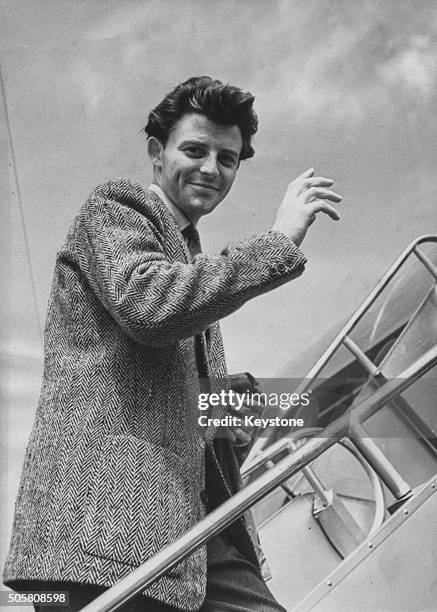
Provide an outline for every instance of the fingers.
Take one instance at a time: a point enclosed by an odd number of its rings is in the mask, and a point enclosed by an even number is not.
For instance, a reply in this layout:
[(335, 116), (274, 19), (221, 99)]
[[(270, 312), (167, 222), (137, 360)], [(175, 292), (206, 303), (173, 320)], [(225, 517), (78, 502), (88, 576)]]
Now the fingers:
[(245, 445), (250, 443), (251, 439), (251, 435), (246, 432), (242, 429), (238, 427), (234, 429), (235, 438), (234, 442), (238, 442), (242, 445)]
[(314, 215), (319, 212), (326, 214), (332, 219), (336, 221), (340, 220), (340, 216), (337, 211), (334, 207), (323, 200), (317, 200), (312, 203), (308, 205), (309, 211), (312, 215)]
[(244, 407), (245, 411), (252, 413), (258, 416), (261, 416), (266, 407), (264, 404), (256, 402), (251, 400), (250, 404), (245, 404)]
[(304, 194), (305, 203), (309, 203), (319, 198), (322, 199), (327, 199), (334, 202), (338, 203), (342, 201), (342, 197), (334, 191), (320, 187), (310, 187)]
[(313, 176), (314, 172), (315, 172), (314, 168), (310, 168), (306, 170), (294, 180), (297, 180), (301, 178), (307, 178)]
[(304, 182), (303, 187), (305, 188), (316, 187), (328, 187), (332, 186), (334, 182), (333, 179), (320, 176), (316, 176), (318, 177), (310, 177), (305, 179)]
[(320, 176), (314, 177), (310, 171), (306, 171), (299, 177), (300, 183), (298, 190), (305, 203), (309, 208), (308, 212), (311, 217), (311, 222), (319, 211), (326, 214), (333, 220), (340, 220), (340, 216), (337, 211), (328, 201), (338, 203), (342, 202), (342, 196), (330, 189), (334, 181), (329, 178)]
[(334, 220), (340, 220), (338, 212), (331, 203), (336, 204), (342, 202), (342, 196), (332, 190), (334, 182), (331, 178), (320, 176), (314, 176), (315, 169), (309, 168), (289, 184), (283, 199), (278, 209), (273, 229), (289, 236), (297, 246), (301, 245), (309, 227), (316, 219), (317, 213), (322, 212)]
[(314, 186), (331, 186), (334, 182), (334, 180), (330, 178), (322, 176), (314, 176), (315, 168), (309, 168), (299, 175), (289, 183), (289, 187), (297, 187), (301, 189), (305, 189)]
[(296, 195), (300, 195), (306, 191), (313, 188), (322, 187), (332, 187), (333, 183), (334, 183), (333, 179), (321, 176), (311, 177), (298, 177), (298, 180), (293, 182), (292, 184), (295, 190)]
[(252, 438), (252, 434), (246, 431), (239, 427), (228, 427), (228, 433), (229, 437), (233, 445), (244, 446), (250, 443)]
[(242, 407), (238, 407), (228, 406), (227, 409), (229, 413), (233, 415), (240, 416), (243, 414), (254, 414), (259, 416), (265, 410), (266, 406), (260, 402), (255, 401), (251, 398), (250, 402), (244, 402)]

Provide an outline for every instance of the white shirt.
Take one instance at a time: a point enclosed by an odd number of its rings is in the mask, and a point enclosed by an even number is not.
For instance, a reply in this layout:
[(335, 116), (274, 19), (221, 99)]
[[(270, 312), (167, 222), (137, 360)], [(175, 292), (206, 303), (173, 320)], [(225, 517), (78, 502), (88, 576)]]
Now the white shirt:
[(149, 187), (165, 204), (175, 219), (178, 226), (181, 232), (191, 223), (181, 210), (179, 207), (170, 200), (159, 186), (153, 183)]

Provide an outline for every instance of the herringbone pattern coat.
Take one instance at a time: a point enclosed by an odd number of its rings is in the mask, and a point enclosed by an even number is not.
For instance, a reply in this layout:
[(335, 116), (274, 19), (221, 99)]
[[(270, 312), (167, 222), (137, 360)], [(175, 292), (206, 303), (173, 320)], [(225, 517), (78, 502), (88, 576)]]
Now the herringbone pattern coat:
[[(287, 237), (277, 232), (262, 233), (230, 246), (219, 256), (198, 255), (193, 264), (176, 222), (158, 196), (125, 179), (99, 185), (78, 213), (57, 258), (45, 329), (45, 358), (42, 388), (36, 418), (26, 453), (17, 502), (11, 545), (4, 572), (5, 583), (13, 586), (31, 580), (83, 582), (111, 586), (197, 522), (204, 514), (205, 449), (208, 453), (215, 431), (199, 427), (197, 401), (199, 386), (193, 335), (202, 334), (203, 358), (214, 391), (226, 384), (227, 374), (218, 320), (234, 311), (251, 298), (278, 286), (303, 272), (304, 257)], [(194, 610), (202, 605), (206, 583), (206, 554), (204, 546), (150, 587), (146, 594), (183, 609)], [(218, 486), (224, 483), (217, 467)], [(248, 556), (255, 554), (248, 544)]]

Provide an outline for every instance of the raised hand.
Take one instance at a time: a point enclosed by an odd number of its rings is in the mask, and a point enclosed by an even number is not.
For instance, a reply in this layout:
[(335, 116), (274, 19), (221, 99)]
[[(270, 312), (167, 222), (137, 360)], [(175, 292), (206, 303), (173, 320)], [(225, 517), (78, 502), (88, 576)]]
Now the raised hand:
[(281, 204), (278, 209), (275, 222), (272, 228), (287, 235), (299, 246), (303, 240), (309, 227), (314, 221), (318, 212), (326, 214), (334, 220), (341, 219), (336, 210), (328, 201), (338, 203), (342, 200), (341, 196), (330, 189), (335, 181), (331, 179), (314, 175), (314, 168), (305, 171), (290, 183)]

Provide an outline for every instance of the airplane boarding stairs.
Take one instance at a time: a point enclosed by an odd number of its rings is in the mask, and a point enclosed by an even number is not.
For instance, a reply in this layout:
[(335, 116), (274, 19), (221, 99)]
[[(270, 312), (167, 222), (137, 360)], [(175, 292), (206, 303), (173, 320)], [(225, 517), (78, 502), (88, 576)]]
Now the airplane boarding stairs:
[[(274, 578), (268, 585), (285, 607), (299, 610), (396, 609), (414, 610), (437, 609), (437, 521), (432, 512), (436, 507), (437, 458), (436, 449), (437, 433), (436, 371), (435, 367), (404, 393), (385, 405), (363, 425), (355, 423), (349, 439), (341, 440), (293, 479), (285, 483), (286, 490), (279, 488), (255, 506), (262, 545)], [(352, 337), (353, 332), (362, 341), (366, 334), (357, 329), (379, 296), (374, 296), (358, 321), (342, 330), (342, 342), (369, 376), (363, 385), (357, 384), (355, 403), (372, 396), (375, 390), (389, 380), (394, 379), (429, 349), (437, 345), (437, 303), (435, 254), (425, 258), (419, 250), (418, 259), (428, 273), (412, 290), (413, 278), (417, 281), (418, 271), (414, 266), (403, 277), (399, 272), (404, 260), (397, 269), (397, 283), (394, 291), (388, 291), (391, 280), (382, 284), (381, 294), (388, 293), (377, 307), (371, 325), (372, 345), (377, 344), (375, 336), (383, 337), (377, 352), (371, 359)], [(415, 295), (403, 317), (393, 320), (392, 301), (401, 298), (407, 290)], [(320, 368), (315, 369), (324, 386), (323, 370), (335, 353), (331, 353)], [(314, 374), (304, 382), (306, 388), (317, 380)], [(417, 255), (417, 242), (407, 250)], [(307, 434), (317, 437), (321, 433), (313, 428)], [(391, 334), (389, 322), (398, 330)], [(386, 329), (381, 333), (375, 328), (382, 325)], [(331, 376), (330, 393), (332, 398), (332, 381), (337, 376)], [(306, 434), (301, 429), (298, 438)]]
[(185, 534), (85, 608), (89, 612), (112, 610), (148, 585), (205, 541), (223, 530), (248, 508), (252, 507), (259, 526), (260, 539), (273, 576), (267, 585), (287, 610), (437, 610), (437, 290), (437, 236), (425, 236), (416, 240), (405, 249), (312, 369), (297, 392), (310, 389), (318, 399), (318, 420), (313, 426), (284, 435), (274, 431), (268, 439), (258, 438), (243, 468), (244, 488)]

